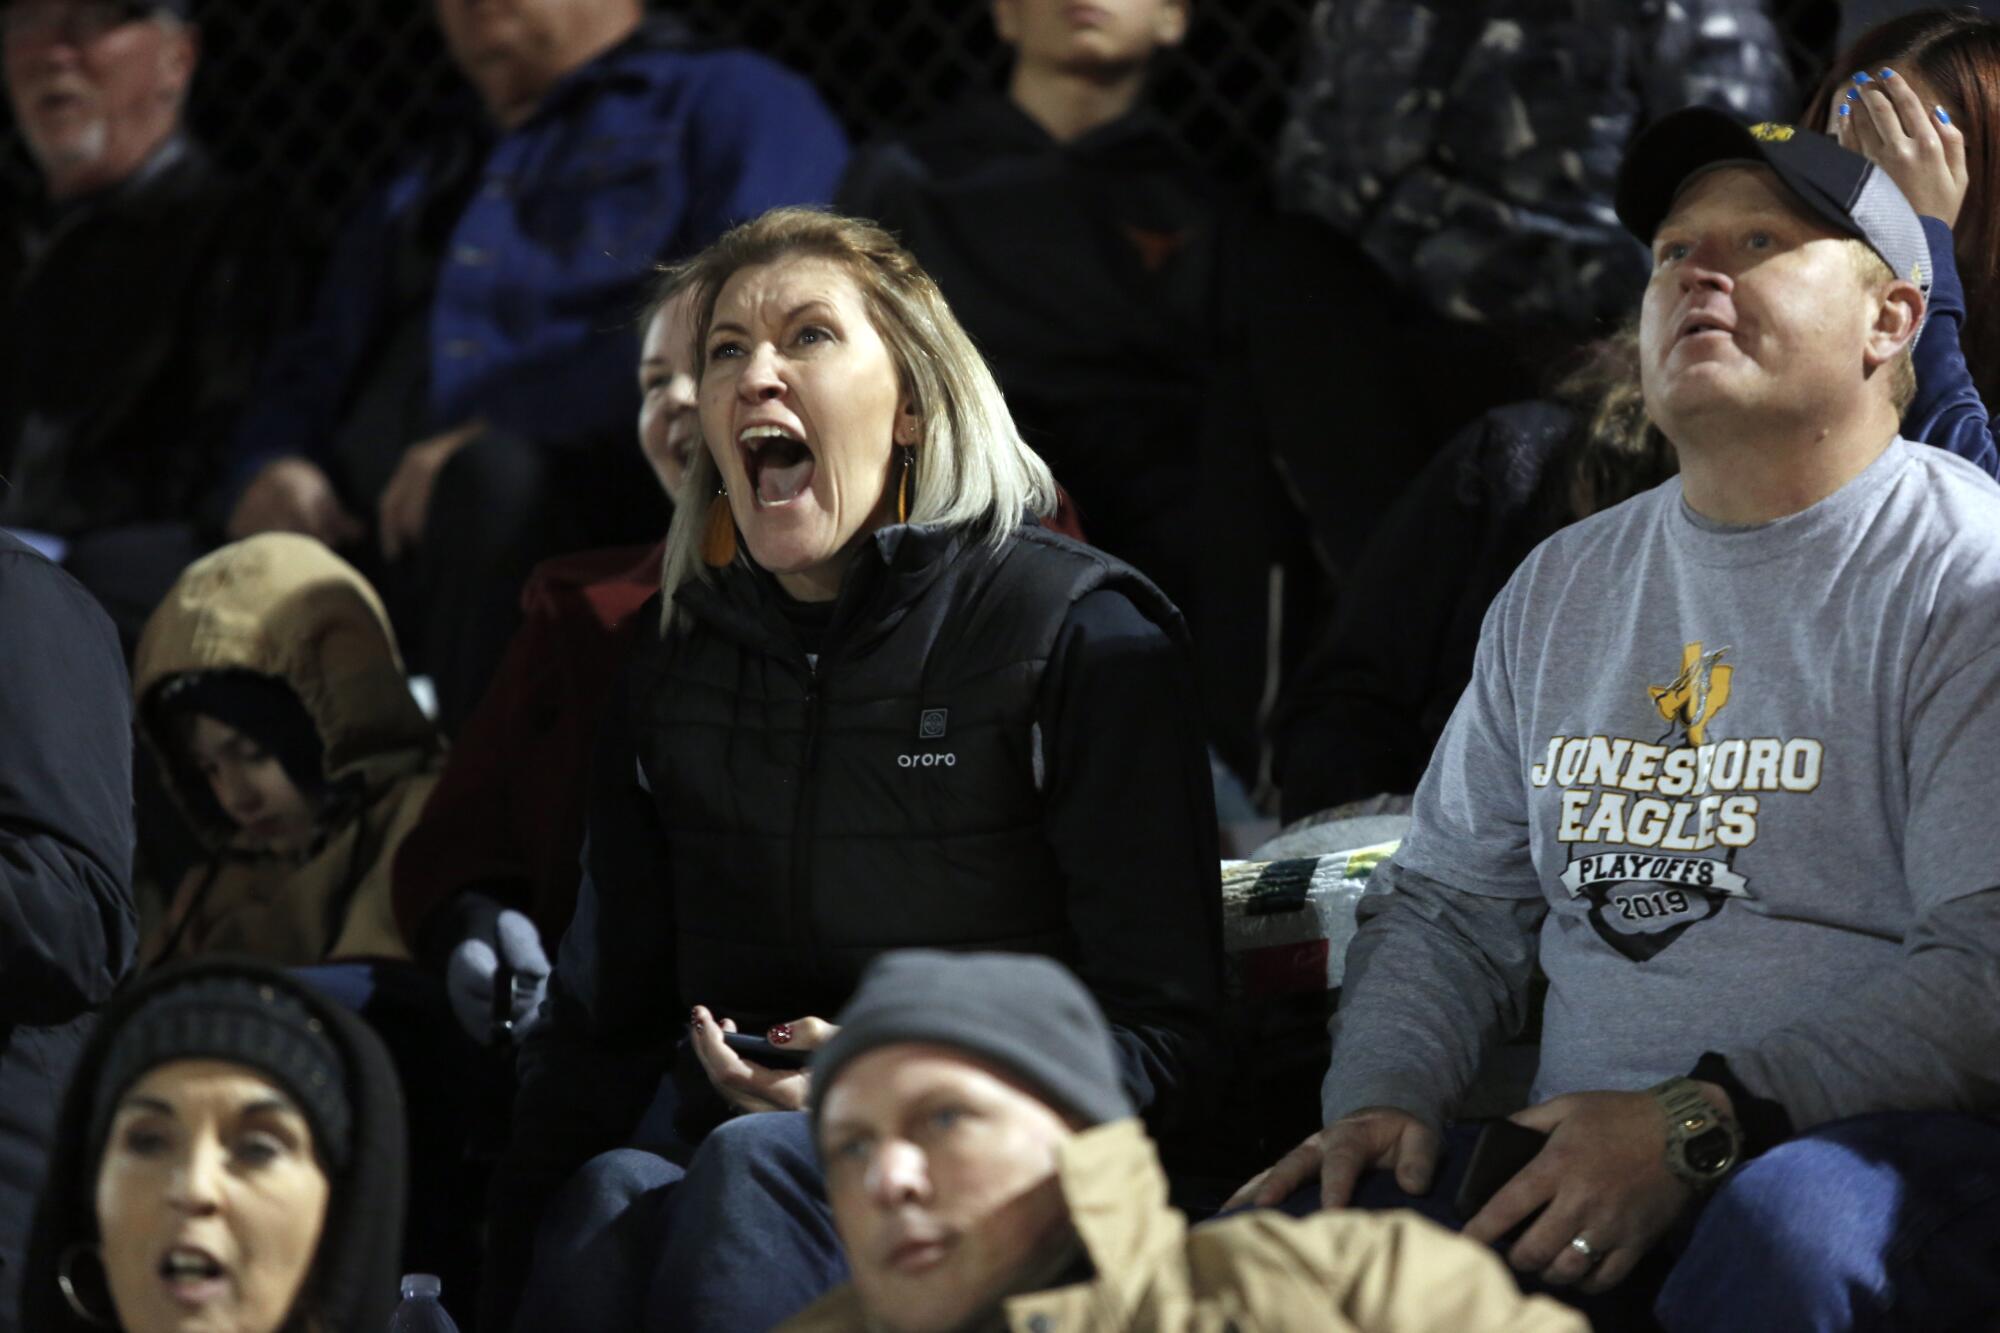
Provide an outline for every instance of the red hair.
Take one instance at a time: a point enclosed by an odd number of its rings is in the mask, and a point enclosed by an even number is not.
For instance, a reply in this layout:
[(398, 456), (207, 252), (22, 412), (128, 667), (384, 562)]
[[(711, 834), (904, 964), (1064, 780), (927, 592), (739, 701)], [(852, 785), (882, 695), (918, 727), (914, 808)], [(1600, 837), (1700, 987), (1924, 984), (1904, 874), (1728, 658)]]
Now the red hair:
[(1804, 124), (1816, 129), (1825, 127), (1837, 99), (1843, 96), (1855, 70), (1874, 74), (1885, 66), (1916, 75), (1933, 88), (1964, 137), (1969, 186), (1954, 229), (1954, 255), (1965, 292), (1967, 319), (1960, 339), (1974, 380), (1984, 402), (2000, 407), (2000, 215), (2000, 194), (1994, 193), (2000, 178), (2000, 23), (1966, 10), (1930, 9), (1894, 18), (1865, 32), (1834, 60), (1804, 112)]

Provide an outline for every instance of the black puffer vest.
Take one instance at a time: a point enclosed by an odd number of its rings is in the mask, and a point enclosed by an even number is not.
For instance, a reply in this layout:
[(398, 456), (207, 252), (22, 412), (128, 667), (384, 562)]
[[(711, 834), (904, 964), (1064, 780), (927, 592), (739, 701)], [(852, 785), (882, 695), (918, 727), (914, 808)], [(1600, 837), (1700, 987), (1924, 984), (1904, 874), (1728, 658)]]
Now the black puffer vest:
[(837, 1012), (874, 954), (903, 945), (1033, 952), (1076, 961), (1066, 910), (1066, 877), (1044, 835), (1038, 701), (1045, 667), (1070, 608), (1091, 590), (1115, 588), (1176, 639), (1185, 639), (1178, 611), (1137, 572), (1094, 550), (1025, 526), (997, 550), (939, 530), (893, 526), (855, 560), (818, 659), (810, 660), (778, 607), (781, 594), (768, 576), (739, 565), (677, 594), (694, 623), (655, 642), (639, 665), (638, 748), (669, 846), (682, 997), (736, 1017), (740, 1025)]

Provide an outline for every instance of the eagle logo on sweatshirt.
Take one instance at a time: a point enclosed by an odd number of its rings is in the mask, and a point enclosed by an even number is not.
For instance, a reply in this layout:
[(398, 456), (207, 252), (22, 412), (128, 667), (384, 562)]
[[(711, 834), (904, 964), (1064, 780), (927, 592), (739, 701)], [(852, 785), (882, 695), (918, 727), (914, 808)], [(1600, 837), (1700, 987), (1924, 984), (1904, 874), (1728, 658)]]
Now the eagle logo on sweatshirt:
[[(1532, 787), (1556, 789), (1560, 805), (1555, 833), (1569, 860), (1558, 879), (1572, 900), (1587, 905), (1590, 925), (1607, 945), (1634, 962), (1647, 962), (1735, 900), (1755, 897), (1736, 861), (1757, 839), (1759, 822), (1785, 793), (1811, 793), (1819, 784), (1825, 755), (1820, 741), (1804, 738), (1716, 736), (1713, 732), (1735, 694), (1736, 668), (1724, 660), (1733, 650), (1694, 641), (1682, 644), (1678, 671), (1663, 684), (1644, 684), (1643, 696), (1666, 731), (1642, 736), (1554, 735), (1528, 774)], [(1633, 731), (1647, 726), (1635, 715)]]

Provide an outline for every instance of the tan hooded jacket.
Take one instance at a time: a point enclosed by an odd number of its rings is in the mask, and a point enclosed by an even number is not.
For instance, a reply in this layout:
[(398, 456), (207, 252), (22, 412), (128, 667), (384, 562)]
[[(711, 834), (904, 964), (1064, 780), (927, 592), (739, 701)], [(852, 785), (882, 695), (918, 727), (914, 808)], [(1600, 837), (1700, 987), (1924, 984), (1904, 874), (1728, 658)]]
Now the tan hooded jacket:
[[(1085, 1131), (1066, 1144), (1059, 1159), (1060, 1183), (1076, 1233), (1097, 1274), (1088, 1281), (1011, 1297), (987, 1326), (1028, 1333), (1589, 1333), (1583, 1316), (1545, 1297), (1523, 1295), (1494, 1253), (1411, 1213), (1322, 1212), (1303, 1220), (1270, 1210), (1246, 1212), (1192, 1229), (1167, 1203), (1167, 1181), (1140, 1121), (1126, 1118)], [(852, 1284), (839, 1288), (781, 1327), (782, 1333), (874, 1333)]]
[[(391, 910), (390, 878), (395, 849), (418, 817), (442, 767), (442, 741), (412, 698), (387, 616), (374, 590), (360, 574), (317, 541), (298, 535), (271, 532), (226, 547), (189, 566), (147, 624), (136, 655), (133, 680), (140, 728), (183, 810), (216, 856), (189, 872), (159, 928), (139, 952), (142, 965), (208, 952), (241, 952), (294, 967), (338, 957), (410, 957)], [(160, 684), (181, 673), (240, 668), (280, 677), (293, 689), (319, 729), (335, 818), (307, 853), (291, 858), (244, 848), (233, 825), (202, 816), (212, 806), (192, 798), (192, 784), (203, 781), (177, 752), (150, 703)]]

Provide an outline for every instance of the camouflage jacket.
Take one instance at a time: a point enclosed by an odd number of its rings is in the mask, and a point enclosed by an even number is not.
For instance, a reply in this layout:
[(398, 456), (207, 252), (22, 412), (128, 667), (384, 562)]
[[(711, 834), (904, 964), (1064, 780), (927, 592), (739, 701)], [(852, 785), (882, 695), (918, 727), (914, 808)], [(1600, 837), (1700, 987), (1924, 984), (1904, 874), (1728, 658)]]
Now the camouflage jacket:
[(1600, 331), (1634, 304), (1647, 274), (1645, 256), (1612, 213), (1613, 181), (1625, 147), (1640, 127), (1665, 112), (1694, 102), (1717, 105), (1752, 119), (1789, 119), (1793, 88), (1776, 24), (1760, 0), (1318, 0), (1277, 168), (1281, 196), (1289, 207), (1318, 214), (1357, 239), (1393, 276), (1451, 318), (1504, 325), (1554, 326), (1581, 337)]

